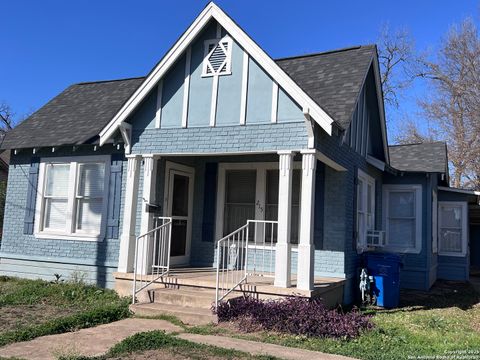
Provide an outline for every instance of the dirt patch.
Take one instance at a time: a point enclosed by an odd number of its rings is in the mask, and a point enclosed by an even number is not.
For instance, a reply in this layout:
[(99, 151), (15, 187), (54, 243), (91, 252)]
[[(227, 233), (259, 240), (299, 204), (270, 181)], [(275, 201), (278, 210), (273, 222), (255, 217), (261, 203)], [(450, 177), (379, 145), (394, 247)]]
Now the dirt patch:
[(43, 304), (35, 304), (33, 305), (20, 305), (0, 307), (0, 332), (12, 330), (16, 330), (22, 327), (44, 323), (52, 319), (73, 314), (77, 311), (68, 308)]
[(471, 321), (472, 327), (475, 331), (480, 332), (480, 303), (478, 304), (476, 304), (473, 308), (472, 314), (473, 314)]
[(152, 350), (139, 353), (134, 353), (111, 359), (114, 360), (188, 360), (192, 359), (205, 360), (219, 360), (227, 358), (233, 360), (242, 359), (239, 357), (225, 357), (209, 354), (208, 351), (188, 349), (188, 350), (160, 349), (158, 350)]
[(429, 291), (409, 290), (401, 289), (400, 306), (403, 310), (438, 309), (444, 308), (457, 307), (463, 310), (468, 310), (480, 302), (480, 295), (474, 289), (471, 284), (464, 282), (438, 280)]

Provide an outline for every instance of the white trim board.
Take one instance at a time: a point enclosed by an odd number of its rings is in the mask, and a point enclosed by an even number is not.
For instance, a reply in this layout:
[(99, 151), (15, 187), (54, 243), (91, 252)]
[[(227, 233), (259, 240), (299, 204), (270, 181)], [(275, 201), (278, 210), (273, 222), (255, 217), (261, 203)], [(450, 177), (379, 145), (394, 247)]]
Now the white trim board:
[(157, 84), (175, 62), (186, 50), (211, 19), (215, 19), (235, 40), (264, 70), (270, 77), (276, 81), (281, 88), (297, 102), (304, 111), (309, 113), (312, 117), (327, 133), (331, 135), (333, 119), (284, 72), (241, 28), (215, 4), (210, 2), (180, 38), (155, 67), (148, 76), (107, 125), (100, 131), (100, 145), (105, 144), (118, 128)]
[(448, 187), (438, 186), (438, 190), (443, 191), (445, 191), (459, 193), (470, 195), (473, 195), (480, 196), (480, 191), (476, 191), (472, 190), (455, 188)]

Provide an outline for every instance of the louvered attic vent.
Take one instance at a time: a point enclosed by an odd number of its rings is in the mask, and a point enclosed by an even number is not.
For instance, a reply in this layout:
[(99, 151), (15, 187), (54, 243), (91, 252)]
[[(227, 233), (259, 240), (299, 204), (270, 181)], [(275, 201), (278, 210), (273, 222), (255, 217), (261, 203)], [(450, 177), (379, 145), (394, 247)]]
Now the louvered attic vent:
[(228, 75), (231, 74), (231, 55), (232, 43), (230, 38), (226, 37), (221, 39), (214, 39), (205, 41), (205, 46), (202, 77), (203, 76)]

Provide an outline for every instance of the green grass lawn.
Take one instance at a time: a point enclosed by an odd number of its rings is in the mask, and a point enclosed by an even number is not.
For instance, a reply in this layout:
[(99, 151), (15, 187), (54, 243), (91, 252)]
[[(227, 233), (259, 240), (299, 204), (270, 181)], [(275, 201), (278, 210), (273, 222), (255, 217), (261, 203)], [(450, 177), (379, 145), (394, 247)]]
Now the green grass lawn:
[(185, 360), (189, 359), (206, 360), (221, 360), (225, 359), (238, 360), (242, 359), (253, 360), (274, 360), (274, 357), (258, 356), (252, 356), (247, 353), (208, 345), (199, 344), (178, 338), (162, 331), (157, 330), (135, 334), (127, 338), (110, 349), (107, 354), (97, 357), (79, 357), (74, 355), (60, 357), (60, 360), (127, 360), (141, 360), (154, 359), (161, 360), (165, 359)]
[(130, 315), (128, 308), (129, 300), (120, 298), (115, 292), (84, 284), (82, 281), (56, 282), (48, 282), (40, 280), (31, 280), (12, 278), (1, 276), (0, 281), (0, 347), (13, 342), (29, 340), (39, 336), (62, 333), (82, 328), (89, 327), (122, 319)]
[(425, 293), (409, 291), (402, 294), (402, 305), (399, 309), (391, 310), (377, 310), (369, 307), (363, 311), (372, 315), (372, 320), (376, 326), (374, 330), (365, 333), (353, 340), (340, 340), (311, 338), (264, 332), (249, 334), (241, 333), (235, 330), (231, 324), (225, 325), (192, 328), (188, 331), (237, 337), (324, 352), (351, 356), (356, 358), (373, 360), (384, 359), (403, 359), (437, 355), (441, 356), (456, 354), (458, 359), (462, 355), (472, 355), (467, 359), (480, 359), (480, 296), (469, 285), (456, 283), (441, 283), (432, 289), (431, 293)]

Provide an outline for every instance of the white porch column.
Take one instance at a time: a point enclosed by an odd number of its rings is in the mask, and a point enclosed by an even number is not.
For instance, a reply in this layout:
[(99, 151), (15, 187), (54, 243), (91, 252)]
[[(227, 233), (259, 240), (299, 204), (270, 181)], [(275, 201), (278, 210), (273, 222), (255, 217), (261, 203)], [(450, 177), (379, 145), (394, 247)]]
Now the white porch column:
[(303, 290), (313, 290), (314, 286), (314, 221), (315, 195), (316, 153), (316, 150), (305, 150), (301, 152), (302, 154), (302, 177), (300, 220), (300, 233), (298, 251), (297, 288)]
[(291, 246), (290, 242), (291, 226), (291, 210), (292, 188), (293, 160), (294, 155), (292, 151), (279, 151), (279, 187), (278, 210), (278, 225), (275, 264), (275, 276), (274, 285), (280, 287), (291, 287)]
[[(144, 170), (142, 203), (140, 235), (146, 233), (150, 230), (152, 230), (153, 220), (153, 215), (148, 210), (148, 204), (152, 203), (155, 198), (156, 176), (158, 157), (154, 155), (143, 155), (144, 164), (143, 169)], [(149, 237), (142, 239), (139, 243), (137, 254), (138, 259), (137, 266), (137, 272), (140, 274), (147, 274), (151, 264), (153, 248)]]
[(140, 161), (141, 157), (138, 155), (127, 155), (128, 160), (125, 199), (122, 232), (120, 242), (119, 259), (118, 272), (132, 272), (134, 265), (135, 239), (136, 237), (135, 233), (137, 209)]

